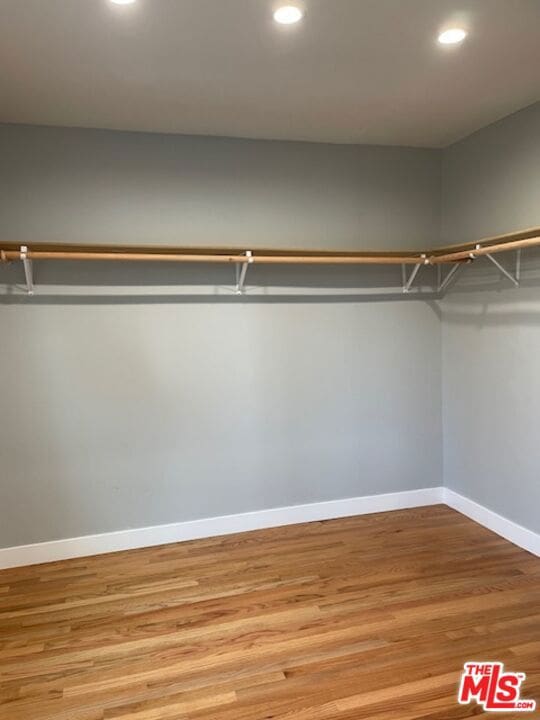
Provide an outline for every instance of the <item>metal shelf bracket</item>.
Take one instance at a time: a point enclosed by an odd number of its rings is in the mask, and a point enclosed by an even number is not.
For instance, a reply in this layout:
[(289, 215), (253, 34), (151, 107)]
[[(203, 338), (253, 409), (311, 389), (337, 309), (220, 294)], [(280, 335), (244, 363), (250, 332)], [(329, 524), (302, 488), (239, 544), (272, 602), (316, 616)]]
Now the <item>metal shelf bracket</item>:
[(426, 254), (421, 254), (422, 262), (415, 264), (408, 278), (407, 277), (406, 265), (402, 264), (403, 294), (409, 292), (416, 277), (422, 265), (430, 264)]
[(23, 264), (26, 282), (27, 290), (28, 295), (34, 295), (33, 269), (32, 262), (28, 257), (28, 250), (27, 246), (20, 246), (20, 258)]
[(247, 250), (246, 255), (247, 261), (240, 263), (236, 263), (236, 294), (239, 295), (243, 294), (246, 275), (249, 264), (253, 263), (253, 256), (252, 251)]
[(438, 292), (442, 293), (446, 290), (453, 279), (454, 279), (465, 264), (466, 263), (458, 263), (453, 266), (446, 275), (440, 282), (438, 288)]
[(486, 257), (496, 266), (499, 271), (513, 283), (515, 287), (519, 287), (520, 283), (521, 267), (521, 249), (518, 248), (516, 258), (515, 275), (513, 275), (505, 268), (502, 265), (497, 259), (490, 254), (486, 254)]

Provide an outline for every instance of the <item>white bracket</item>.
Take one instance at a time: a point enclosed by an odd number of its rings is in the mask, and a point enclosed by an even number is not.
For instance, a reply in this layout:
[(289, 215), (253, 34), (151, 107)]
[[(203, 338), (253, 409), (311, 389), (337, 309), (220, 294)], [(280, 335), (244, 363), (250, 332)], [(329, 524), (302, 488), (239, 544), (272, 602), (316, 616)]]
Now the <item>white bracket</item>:
[(513, 275), (496, 260), (490, 253), (485, 256), (498, 268), (501, 273), (505, 276), (518, 288), (520, 284), (521, 264), (521, 251), (519, 248), (517, 251), (516, 263), (515, 276)]
[(241, 295), (244, 290), (244, 285), (248, 267), (249, 264), (253, 263), (253, 256), (252, 251), (246, 251), (246, 256), (247, 260), (241, 263), (237, 263), (236, 268), (236, 278), (237, 282), (236, 287), (236, 294)]
[(33, 271), (32, 262), (28, 257), (28, 250), (27, 246), (20, 246), (20, 258), (23, 263), (28, 295), (33, 295), (34, 291), (33, 275)]
[(407, 278), (406, 266), (403, 263), (402, 268), (403, 293), (407, 293), (409, 292), (416, 277), (419, 271), (421, 266), (429, 264), (426, 254), (421, 254), (422, 262), (416, 264), (411, 272), (410, 276)]
[(438, 292), (441, 293), (448, 288), (451, 281), (456, 277), (457, 273), (461, 270), (465, 263), (458, 263), (453, 266), (446, 275), (440, 282), (438, 288)]
[[(520, 284), (521, 268), (521, 249), (517, 249), (515, 275), (513, 275), (491, 254), (485, 252), (485, 255), (497, 268), (502, 274), (506, 277), (518, 288)], [(448, 289), (450, 283), (456, 276), (458, 272), (468, 262), (461, 262), (454, 265), (443, 279), (439, 278), (438, 290), (439, 294)], [(478, 258), (476, 251), (481, 249), (481, 245), (477, 244), (472, 252), (469, 253), (469, 262)]]
[[(477, 256), (476, 255), (474, 251), (473, 251), (469, 253), (469, 256), (470, 260), (475, 260)], [(476, 244), (475, 246), (475, 250), (479, 250), (481, 249), (481, 245), (480, 244)]]

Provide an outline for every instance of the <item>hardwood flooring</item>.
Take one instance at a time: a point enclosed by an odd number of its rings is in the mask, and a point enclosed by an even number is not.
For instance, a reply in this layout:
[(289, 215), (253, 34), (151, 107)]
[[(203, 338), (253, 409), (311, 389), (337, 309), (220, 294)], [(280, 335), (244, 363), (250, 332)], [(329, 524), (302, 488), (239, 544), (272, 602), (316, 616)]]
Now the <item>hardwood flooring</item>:
[[(528, 673), (521, 694), (540, 701), (540, 560), (443, 505), (306, 524), (4, 571), (0, 573), (0, 720), (277, 720), (446, 720), (483, 715), (477, 705), (459, 706), (455, 696), (463, 663), (468, 660), (501, 660), (512, 670)], [(501, 717), (532, 717), (533, 713), (497, 714)]]

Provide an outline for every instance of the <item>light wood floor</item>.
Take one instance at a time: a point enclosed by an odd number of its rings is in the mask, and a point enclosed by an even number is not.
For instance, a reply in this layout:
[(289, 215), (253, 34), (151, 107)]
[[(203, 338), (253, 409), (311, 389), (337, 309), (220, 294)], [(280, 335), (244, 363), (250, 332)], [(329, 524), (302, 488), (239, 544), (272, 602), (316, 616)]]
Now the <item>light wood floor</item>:
[(196, 720), (372, 720), (453, 719), (480, 715), (478, 706), (458, 706), (455, 692), (462, 666), (466, 660), (502, 660), (510, 670), (528, 673), (522, 696), (540, 700), (540, 561), (443, 505), (434, 507), (307, 524), (0, 572), (0, 719), (5, 720)]

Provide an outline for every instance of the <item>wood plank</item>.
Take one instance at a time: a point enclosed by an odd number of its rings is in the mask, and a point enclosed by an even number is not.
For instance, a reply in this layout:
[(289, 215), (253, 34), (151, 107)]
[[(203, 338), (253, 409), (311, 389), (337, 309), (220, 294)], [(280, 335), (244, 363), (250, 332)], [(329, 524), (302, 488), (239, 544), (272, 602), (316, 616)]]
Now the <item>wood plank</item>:
[(442, 505), (278, 528), (10, 570), (0, 572), (0, 720), (262, 720), (271, 716), (275, 720), (402, 720), (476, 717), (480, 708), (456, 704), (456, 687), (463, 663), (472, 659), (502, 660), (512, 670), (528, 673), (522, 696), (540, 699), (540, 560)]

